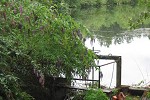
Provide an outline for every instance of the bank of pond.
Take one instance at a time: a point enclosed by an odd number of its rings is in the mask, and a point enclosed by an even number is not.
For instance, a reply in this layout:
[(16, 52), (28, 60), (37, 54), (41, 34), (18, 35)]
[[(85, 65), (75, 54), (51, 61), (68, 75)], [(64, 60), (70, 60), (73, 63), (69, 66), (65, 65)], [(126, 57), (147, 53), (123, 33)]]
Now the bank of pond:
[[(136, 87), (124, 85), (120, 86), (122, 87), (114, 88), (108, 88), (104, 86), (101, 86), (101, 88), (89, 86), (88, 88), (77, 87), (70, 84), (70, 82), (68, 82), (66, 78), (54, 77), (46, 77), (45, 79), (47, 80), (44, 88), (37, 86), (28, 85), (28, 86), (23, 88), (27, 91), (28, 91), (27, 93), (31, 94), (35, 99), (36, 100), (72, 100), (110, 100), (108, 99), (115, 100), (123, 100), (121, 99), (130, 100), (141, 100), (150, 99), (150, 87)], [(114, 99), (117, 98), (119, 99)]]

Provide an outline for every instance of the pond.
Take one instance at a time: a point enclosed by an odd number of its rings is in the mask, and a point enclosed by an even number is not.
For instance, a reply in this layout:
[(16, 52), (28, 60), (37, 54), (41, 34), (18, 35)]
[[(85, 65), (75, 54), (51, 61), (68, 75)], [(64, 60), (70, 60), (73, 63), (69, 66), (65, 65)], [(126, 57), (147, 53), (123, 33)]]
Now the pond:
[[(122, 85), (135, 85), (146, 86), (150, 84), (150, 46), (149, 48), (150, 42), (150, 19), (145, 20), (143, 24), (136, 29), (132, 30), (129, 29), (129, 20), (134, 17), (139, 16), (140, 13), (149, 9), (145, 6), (139, 6), (121, 5), (123, 6), (119, 6), (111, 7), (103, 6), (99, 8), (79, 9), (74, 10), (72, 11), (72, 15), (75, 19), (77, 21), (81, 23), (89, 29), (95, 36), (94, 42), (90, 39), (86, 40), (85, 44), (87, 48), (91, 49), (94, 47), (95, 50), (100, 50), (99, 54), (104, 55), (113, 55), (122, 56)], [(114, 87), (116, 83), (116, 64), (113, 64), (101, 67), (101, 70), (103, 74), (103, 79), (101, 80), (101, 84), (106, 86), (109, 87)], [(100, 60), (98, 65), (102, 65), (112, 61), (106, 60)], [(98, 79), (98, 73), (99, 72), (95, 71), (95, 79)], [(91, 75), (88, 77), (91, 78)]]

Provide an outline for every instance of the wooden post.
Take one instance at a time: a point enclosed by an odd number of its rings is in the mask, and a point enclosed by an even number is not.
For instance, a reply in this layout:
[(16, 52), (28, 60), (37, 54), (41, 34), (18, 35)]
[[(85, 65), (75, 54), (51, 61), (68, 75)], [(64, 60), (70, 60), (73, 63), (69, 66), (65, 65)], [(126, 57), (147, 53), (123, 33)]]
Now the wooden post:
[(121, 58), (120, 56), (116, 62), (117, 64), (116, 73), (116, 87), (121, 87)]

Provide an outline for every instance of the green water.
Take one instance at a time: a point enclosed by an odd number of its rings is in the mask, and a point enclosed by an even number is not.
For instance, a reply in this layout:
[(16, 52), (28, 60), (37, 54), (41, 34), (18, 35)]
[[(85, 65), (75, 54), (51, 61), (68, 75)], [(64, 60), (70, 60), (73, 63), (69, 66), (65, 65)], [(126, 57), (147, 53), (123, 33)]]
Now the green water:
[[(75, 20), (79, 22), (88, 28), (92, 34), (96, 35), (96, 38), (100, 40), (101, 45), (108, 46), (112, 44), (112, 43), (119, 44), (124, 42), (125, 41), (129, 43), (132, 41), (133, 37), (137, 36), (136, 35), (130, 34), (121, 34), (125, 31), (130, 30), (131, 27), (129, 21), (134, 18), (136, 19), (137, 18), (140, 16), (140, 13), (148, 11), (148, 7), (144, 5), (136, 6), (124, 5), (120, 5), (122, 6), (107, 7), (109, 6), (103, 6), (99, 8), (80, 9), (78, 9), (72, 10), (72, 15), (75, 19)], [(145, 21), (144, 19), (144, 24), (142, 24), (138, 27), (136, 28), (149, 28), (150, 26), (150, 19), (146, 19)], [(113, 38), (114, 40), (116, 42), (113, 42)], [(128, 39), (127, 37), (128, 35)]]

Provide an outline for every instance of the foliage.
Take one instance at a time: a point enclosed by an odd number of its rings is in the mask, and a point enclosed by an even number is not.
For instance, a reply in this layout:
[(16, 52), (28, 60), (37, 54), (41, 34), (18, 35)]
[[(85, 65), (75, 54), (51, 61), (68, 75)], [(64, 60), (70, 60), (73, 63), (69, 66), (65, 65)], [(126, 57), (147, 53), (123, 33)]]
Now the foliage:
[[(122, 5), (120, 6), (112, 6), (110, 7), (106, 6), (102, 6), (99, 8), (80, 9), (72, 10), (72, 15), (75, 19), (76, 20), (84, 25), (94, 34), (99, 41), (100, 45), (107, 46), (108, 46), (114, 43), (114, 44), (118, 44), (126, 42), (129, 43), (132, 41), (134, 36), (139, 36), (137, 31), (135, 32), (129, 31), (124, 33), (125, 30), (130, 30), (131, 26), (131, 23), (136, 26), (140, 27), (144, 28), (145, 27), (149, 27), (150, 21), (148, 16), (146, 19), (143, 19), (143, 24), (136, 24), (136, 19), (138, 19), (139, 14), (142, 13), (144, 15), (143, 11), (148, 12), (149, 8), (148, 6), (142, 5), (131, 6), (129, 5)], [(141, 15), (141, 17), (142, 17), (144, 18), (145, 17)], [(127, 33), (129, 34), (124, 34)], [(131, 21), (132, 19), (132, 23)], [(138, 27), (134, 27), (136, 28)]]
[(83, 99), (85, 95), (85, 91), (77, 91), (74, 96), (73, 99), (74, 100), (85, 100)]
[(65, 0), (63, 1), (69, 5), (69, 7), (73, 7), (77, 8), (81, 7), (81, 8), (96, 7), (101, 7), (103, 5), (111, 6), (114, 5), (125, 5), (123, 4), (134, 5), (144, 3), (149, 3), (149, 1), (147, 0), (74, 0), (76, 1), (69, 0)]
[(116, 95), (118, 93), (118, 89), (113, 89), (112, 92), (112, 96)]
[(22, 92), (19, 86), (18, 79), (18, 78), (13, 75), (9, 75), (3, 74), (1, 72), (0, 77), (0, 86), (1, 92), (0, 90), (1, 95), (0, 98), (2, 96), (3, 99), (1, 100), (5, 99), (3, 100), (21, 100), (19, 99), (24, 100), (33, 100), (33, 98), (25, 92)]
[[(14, 43), (12, 45), (17, 48), (14, 49), (20, 50), (24, 53), (30, 56), (32, 56), (32, 60), (37, 62), (40, 67), (41, 65), (40, 69), (45, 73), (51, 75), (55, 75), (57, 76), (61, 74), (66, 74), (67, 77), (71, 77), (68, 74), (70, 73), (83, 75), (85, 72), (85, 68), (89, 68), (90, 66), (94, 64), (93, 58), (94, 58), (92, 51), (87, 50), (81, 40), (83, 40), (83, 36), (82, 33), (86, 31), (84, 30), (80, 30), (81, 26), (74, 21), (70, 16), (64, 16), (61, 14), (57, 13), (57, 9), (50, 9), (46, 6), (42, 4), (35, 1), (34, 1), (26, 0), (28, 1), (12, 2), (7, 2), (7, 4), (3, 5), (2, 6), (4, 10), (0, 11), (2, 12), (1, 17), (3, 17), (1, 20), (2, 24), (1, 25), (1, 31), (2, 31), (4, 35), (9, 34), (14, 35), (10, 38), (12, 38)], [(15, 14), (14, 12), (15, 9)]]
[[(84, 25), (86, 25), (87, 28), (91, 31), (104, 31), (100, 29), (105, 28), (109, 30), (107, 31), (112, 31), (114, 27), (113, 26), (113, 25), (118, 24), (119, 24), (120, 29), (129, 29), (129, 20), (132, 18), (137, 18), (137, 15), (138, 17), (140, 13), (143, 13), (143, 11), (147, 12), (149, 8), (147, 6), (143, 5), (138, 6), (138, 5), (134, 7), (127, 5), (124, 5), (120, 6), (114, 6), (110, 7), (110, 8), (106, 6), (102, 6), (102, 7), (97, 9), (95, 8), (83, 9), (81, 10), (79, 9), (72, 11), (72, 15), (76, 20), (80, 22)], [(143, 23), (148, 24), (149, 22), (149, 20), (147, 20)], [(116, 30), (118, 30), (117, 28)], [(112, 29), (109, 29), (110, 28)]]
[(137, 5), (144, 6), (147, 8), (145, 9), (141, 12), (140, 11), (139, 15), (132, 17), (129, 22), (130, 24), (130, 28), (133, 29), (134, 29), (144, 24), (145, 23), (147, 23), (150, 17), (150, 4), (149, 6), (150, 2), (149, 0), (141, 0), (137, 3), (139, 4)]
[[(0, 35), (0, 72), (4, 73), (1, 78), (8, 81), (7, 83), (0, 83), (1, 84), (6, 85), (6, 87), (2, 86), (3, 89), (0, 92), (6, 92), (5, 88), (10, 90), (13, 95), (11, 98), (19, 99), (24, 98), (30, 99), (30, 96), (24, 92), (20, 89), (19, 90), (20, 85), (18, 82), (18, 78), (21, 82), (21, 85), (33, 84), (35, 85), (44, 87), (44, 76), (64, 76), (70, 80), (74, 75), (85, 76), (88, 72), (90, 67), (95, 65), (94, 61), (95, 55), (92, 51), (87, 49), (84, 45), (85, 38), (89, 34), (87, 29), (86, 29), (81, 25), (77, 23), (68, 15), (59, 12), (64, 12), (62, 7), (61, 2), (52, 1), (52, 0), (45, 1), (37, 0), (22, 0), (18, 1), (10, 0), (3, 0), (0, 4)], [(34, 82), (35, 78), (34, 76), (36, 76), (40, 84)], [(52, 3), (56, 2), (56, 4)], [(7, 77), (10, 76), (10, 78)]]
[(84, 98), (84, 100), (109, 100), (105, 93), (103, 93), (101, 89), (97, 90), (96, 90), (90, 89), (92, 90), (88, 90)]
[[(23, 73), (28, 72), (29, 72), (28, 68), (30, 67), (25, 67), (29, 65), (25, 65), (25, 64), (22, 56), (21, 58), (19, 52), (16, 52), (12, 46), (11, 47), (12, 41), (10, 40), (5, 39), (7, 38), (1, 37), (0, 38), (0, 87), (1, 91), (0, 89), (0, 94), (4, 100), (21, 100), (19, 99), (26, 100), (33, 100), (33, 99), (30, 95), (25, 92), (22, 91), (20, 86), (21, 82), (20, 84), (21, 80), (17, 77), (20, 77), (14, 72), (18, 72), (18, 71), (22, 73), (20, 76), (22, 76)], [(20, 60), (22, 60), (22, 63), (20, 63), (19, 59)], [(19, 65), (19, 63), (22, 64), (23, 65)]]
[(125, 99), (128, 100), (139, 100), (142, 99), (138, 96), (135, 96), (127, 95)]
[(144, 24), (142, 23), (145, 23), (150, 17), (150, 12), (148, 11), (144, 11), (146, 12), (143, 12), (139, 14), (140, 16), (139, 17), (130, 19), (129, 24), (130, 22), (130, 28), (133, 29), (134, 29), (142, 25)]
[(150, 98), (150, 91), (148, 91), (146, 96), (149, 100)]

